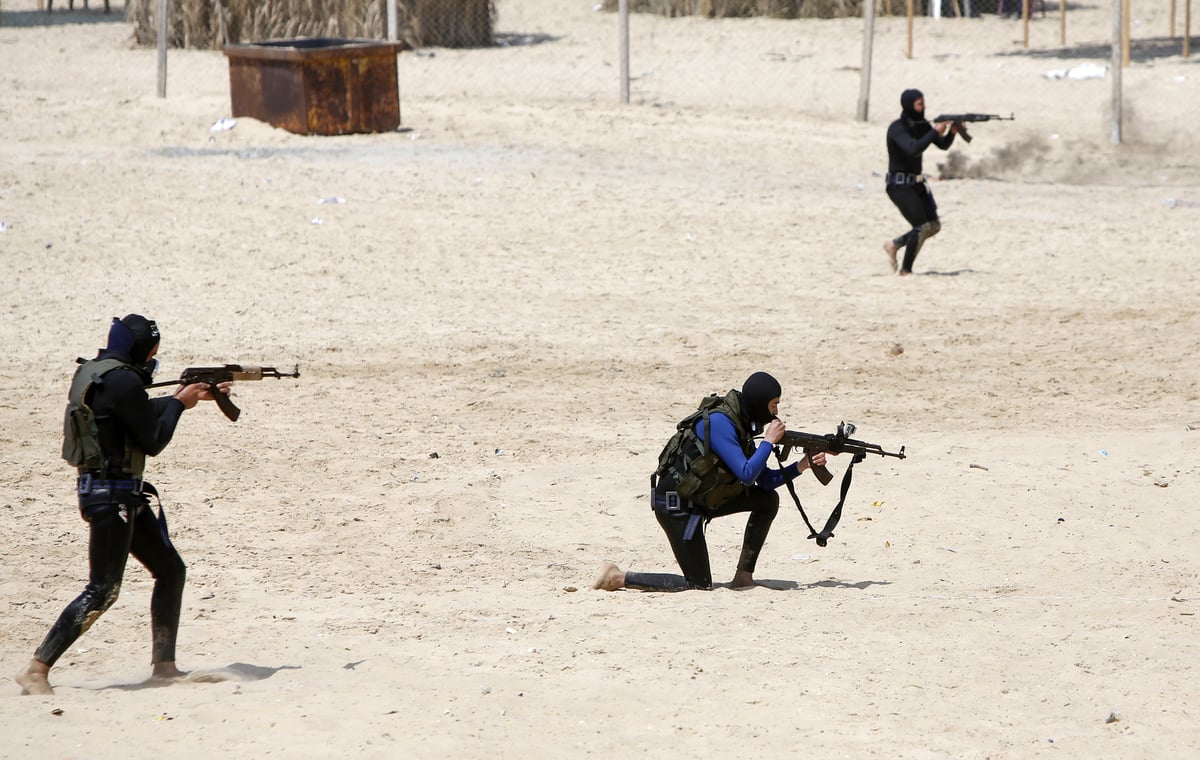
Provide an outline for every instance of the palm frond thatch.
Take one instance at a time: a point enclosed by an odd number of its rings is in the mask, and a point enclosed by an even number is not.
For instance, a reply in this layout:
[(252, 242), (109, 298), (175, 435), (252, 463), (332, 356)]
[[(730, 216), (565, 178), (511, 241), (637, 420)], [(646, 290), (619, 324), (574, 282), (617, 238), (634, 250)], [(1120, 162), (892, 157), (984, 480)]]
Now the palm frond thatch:
[[(167, 34), (169, 47), (199, 49), (221, 49), (224, 45), (303, 37), (334, 37), (381, 39), (386, 35), (386, 0), (174, 0)], [(494, 44), (495, 7), (492, 0), (397, 0), (397, 35), (410, 47), (485, 47)], [(127, 0), (126, 17), (134, 23), (134, 40), (138, 45), (157, 45), (157, 18), (158, 0)]]
[[(709, 18), (734, 18), (757, 17), (782, 18), (828, 18), (860, 16), (862, 12), (862, 0), (630, 0), (629, 7), (630, 11), (673, 17), (688, 16), (701, 16)], [(610, 11), (617, 10), (617, 0), (605, 0), (604, 9)]]

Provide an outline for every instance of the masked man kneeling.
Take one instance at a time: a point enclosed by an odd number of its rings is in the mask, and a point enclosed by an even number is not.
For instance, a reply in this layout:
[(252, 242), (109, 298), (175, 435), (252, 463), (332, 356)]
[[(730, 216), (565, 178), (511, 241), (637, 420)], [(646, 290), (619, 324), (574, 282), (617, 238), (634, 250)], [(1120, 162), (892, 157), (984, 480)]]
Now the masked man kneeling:
[(658, 522), (664, 531), (683, 575), (624, 571), (612, 563), (605, 563), (592, 588), (610, 591), (625, 588), (652, 591), (710, 590), (713, 585), (704, 528), (709, 519), (749, 512), (737, 569), (729, 586), (736, 588), (753, 587), (755, 566), (779, 507), (778, 487), (795, 478), (811, 465), (824, 466), (826, 457), (822, 452), (778, 470), (767, 468), (768, 458), (785, 433), (785, 425), (777, 418), (782, 386), (766, 372), (756, 372), (747, 379), (741, 389), (707, 397), (696, 411), (678, 424), (676, 433), (660, 455), (659, 466), (652, 480), (652, 507)]

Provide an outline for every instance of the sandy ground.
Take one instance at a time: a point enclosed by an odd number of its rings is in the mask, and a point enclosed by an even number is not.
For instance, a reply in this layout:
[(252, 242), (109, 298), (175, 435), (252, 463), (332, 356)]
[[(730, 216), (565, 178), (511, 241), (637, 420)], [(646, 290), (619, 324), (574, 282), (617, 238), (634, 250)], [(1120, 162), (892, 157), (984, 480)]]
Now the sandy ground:
[[(633, 104), (617, 104), (615, 18), (583, 4), (533, 0), (501, 5), (500, 31), (551, 38), (540, 44), (400, 57), (403, 133), (303, 138), (246, 118), (220, 134), (208, 127), (229, 114), (228, 65), (221, 53), (172, 51), (167, 99), (155, 98), (154, 51), (128, 47), (129, 27), (94, 10), (41, 19), (32, 0), (5, 0), (0, 25), (0, 343), (8, 360), (0, 368), (0, 663), (15, 674), (86, 577), (86, 534), (60, 453), (62, 409), (74, 358), (95, 352), (111, 316), (137, 311), (159, 320), (165, 378), (190, 365), (236, 362), (301, 367), (301, 379), (239, 385), (236, 425), (208, 406), (187, 413), (172, 445), (149, 466), (189, 569), (179, 665), (211, 680), (148, 689), (150, 578), (132, 562), (119, 601), (58, 663), (54, 697), (22, 697), (14, 683), (0, 689), (3, 758), (440, 757), (1176, 757), (1200, 751), (1197, 514), (1200, 437), (1200, 284), (1194, 258), (1200, 211), (1200, 67), (1167, 38), (1166, 8), (1136, 7), (1135, 65), (1125, 71), (1127, 144), (1108, 143), (1110, 80), (1048, 79), (1043, 72), (1107, 61), (1108, 6), (1072, 6), (1068, 47), (1058, 47), (1057, 16), (1035, 21), (1029, 50), (1011, 20), (918, 20), (915, 56), (906, 59), (904, 20), (879, 19), (869, 123), (855, 122), (862, 21), (790, 22), (634, 18)], [(840, 531), (827, 548), (814, 546), (794, 509), (782, 509), (757, 569), (764, 588), (664, 595), (588, 590), (602, 559), (643, 570), (675, 569), (646, 501), (649, 472), (676, 419), (759, 368), (781, 379), (788, 427), (823, 433), (850, 419), (863, 438), (910, 455), (860, 464)], [(882, 190), (883, 132), (904, 86), (924, 88), (931, 109), (1016, 113), (1017, 121), (977, 126), (974, 143), (953, 150), (960, 178), (933, 182), (945, 225), (904, 280), (890, 275), (880, 245), (903, 228)], [(742, 524), (734, 517), (708, 526), (715, 577), (732, 578)], [(798, 490), (815, 519), (823, 519), (836, 495), (808, 478)]]

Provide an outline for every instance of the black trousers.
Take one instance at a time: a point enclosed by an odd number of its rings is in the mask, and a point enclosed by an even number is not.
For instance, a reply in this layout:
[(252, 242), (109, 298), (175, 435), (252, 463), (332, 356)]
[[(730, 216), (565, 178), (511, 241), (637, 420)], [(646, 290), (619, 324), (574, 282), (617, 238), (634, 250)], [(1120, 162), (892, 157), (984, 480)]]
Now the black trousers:
[(81, 498), (81, 513), (89, 525), (89, 582), (81, 594), (65, 608), (35, 653), (35, 659), (50, 666), (117, 600), (128, 556), (132, 555), (143, 564), (155, 579), (151, 602), (152, 644), (152, 663), (174, 662), (186, 570), (185, 564), (169, 540), (164, 521), (157, 519), (144, 497), (133, 497), (142, 501), (134, 504), (84, 504)]
[(900, 185), (889, 184), (886, 188), (887, 195), (911, 226), (910, 230), (892, 241), (898, 248), (904, 247), (904, 254), (901, 271), (910, 272), (923, 242), (920, 230), (924, 224), (938, 222), (937, 206), (932, 194), (923, 182)]
[[(692, 589), (712, 589), (711, 568), (702, 520), (696, 525), (690, 539), (685, 537), (691, 515), (685, 512), (675, 513), (656, 508), (655, 515), (668, 539), (676, 560), (683, 574), (626, 572), (626, 587), (649, 591), (680, 591)], [(779, 507), (778, 492), (748, 488), (744, 497), (713, 513), (714, 518), (749, 511), (737, 569), (752, 573)]]

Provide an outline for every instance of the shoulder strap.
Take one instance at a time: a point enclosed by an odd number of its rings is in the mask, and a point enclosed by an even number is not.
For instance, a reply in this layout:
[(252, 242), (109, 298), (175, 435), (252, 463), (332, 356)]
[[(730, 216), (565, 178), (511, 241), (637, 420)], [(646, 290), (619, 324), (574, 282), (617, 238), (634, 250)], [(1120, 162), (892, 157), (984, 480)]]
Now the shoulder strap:
[[(855, 453), (847, 468), (841, 484), (839, 501), (827, 520), (823, 529), (818, 533), (813, 526), (799, 500), (791, 478), (785, 481), (787, 489), (798, 509), (806, 526), (810, 531), (808, 538), (815, 539), (818, 546), (825, 547), (829, 538), (835, 537), (833, 531), (837, 526), (840, 520), (844, 504), (852, 479), (853, 466), (866, 457), (861, 453)], [(779, 450), (775, 449), (776, 458), (782, 468), (783, 464), (779, 457)]]
[(77, 370), (69, 392), (69, 400), (79, 406), (84, 406), (87, 390), (93, 385), (102, 383), (102, 377), (109, 372), (122, 367), (132, 367), (119, 359), (103, 359), (83, 362)]

